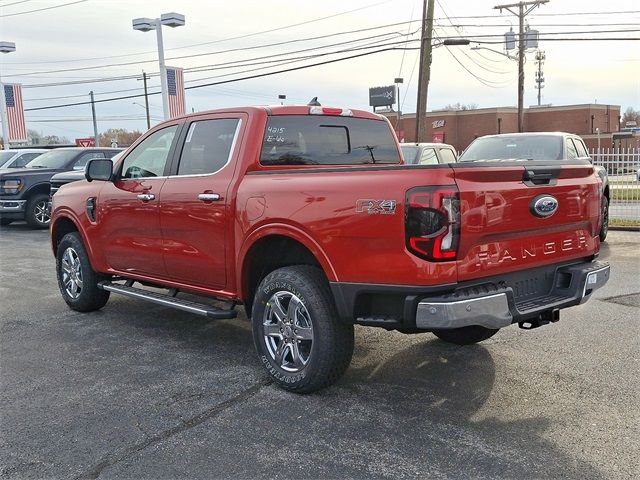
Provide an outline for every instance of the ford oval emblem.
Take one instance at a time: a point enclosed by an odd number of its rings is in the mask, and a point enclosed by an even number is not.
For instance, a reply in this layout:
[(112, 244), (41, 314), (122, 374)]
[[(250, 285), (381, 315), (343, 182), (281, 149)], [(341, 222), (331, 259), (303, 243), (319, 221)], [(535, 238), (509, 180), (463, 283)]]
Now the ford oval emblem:
[(544, 218), (552, 216), (557, 210), (559, 205), (557, 199), (552, 196), (548, 195), (542, 195), (533, 199), (531, 206), (531, 212), (536, 216)]

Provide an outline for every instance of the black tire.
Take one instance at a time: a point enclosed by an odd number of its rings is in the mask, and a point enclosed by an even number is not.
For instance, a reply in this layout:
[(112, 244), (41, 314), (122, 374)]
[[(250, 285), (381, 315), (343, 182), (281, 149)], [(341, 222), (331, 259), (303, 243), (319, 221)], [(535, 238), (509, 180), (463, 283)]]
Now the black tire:
[(8, 219), (4, 218), (6, 219), (0, 219), (0, 226), (6, 226), (12, 223), (13, 221), (12, 219)]
[(98, 288), (98, 283), (108, 277), (94, 272), (90, 264), (89, 259), (79, 233), (73, 232), (65, 235), (60, 242), (57, 250), (56, 267), (58, 285), (64, 300), (71, 309), (82, 312), (88, 312), (101, 309), (107, 302), (111, 293)]
[(492, 329), (476, 325), (451, 329), (441, 329), (433, 330), (432, 333), (445, 342), (461, 345), (468, 345), (478, 343), (491, 337), (497, 333), (500, 329)]
[(275, 382), (285, 390), (300, 393), (310, 393), (331, 385), (342, 375), (350, 363), (354, 346), (354, 326), (339, 320), (326, 277), (320, 269), (310, 266), (299, 265), (281, 268), (270, 273), (262, 281), (256, 291), (252, 312), (253, 337), (259, 358)]
[(608, 233), (609, 217), (609, 202), (607, 198), (603, 196), (602, 203), (602, 224), (601, 229), (599, 233), (599, 238), (601, 242), (604, 242), (606, 238)]
[(48, 194), (36, 194), (27, 201), (25, 213), (25, 220), (30, 227), (40, 229), (48, 228), (50, 221), (50, 198)]

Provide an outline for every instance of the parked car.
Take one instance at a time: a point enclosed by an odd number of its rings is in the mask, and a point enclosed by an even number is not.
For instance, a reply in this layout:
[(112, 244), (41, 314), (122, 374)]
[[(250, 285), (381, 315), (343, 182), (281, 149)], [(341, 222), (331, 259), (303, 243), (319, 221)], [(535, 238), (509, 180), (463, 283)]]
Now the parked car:
[[(192, 114), (162, 122), (139, 138), (115, 164), (105, 159), (92, 159), (86, 167), (86, 180), (63, 185), (54, 196), (50, 235), (60, 294), (70, 308), (84, 313), (102, 308), (114, 293), (217, 319), (234, 318), (241, 303), (251, 321), (258, 359), (277, 386), (305, 394), (333, 384), (349, 366), (354, 348), (354, 323), (407, 333), (432, 332), (444, 341), (464, 345), (484, 341), (512, 323), (530, 330), (559, 320), (559, 310), (586, 302), (609, 279), (609, 265), (595, 260), (598, 250), (600, 183), (589, 163), (547, 161), (530, 168), (553, 179), (543, 190), (522, 182), (525, 165), (495, 165), (492, 174), (467, 163), (450, 163), (422, 169), (404, 165), (392, 126), (385, 117), (370, 112), (313, 105), (233, 108)], [(480, 193), (496, 205), (491, 217), (472, 216)], [(182, 292), (199, 295), (204, 299), (183, 298)], [(223, 301), (213, 307), (211, 298)]]
[[(85, 180), (85, 173), (84, 169), (82, 170), (74, 170), (58, 173), (52, 176), (50, 180), (50, 196), (52, 197), (59, 189), (63, 185), (76, 181)], [(122, 156), (123, 152), (119, 152), (111, 158), (112, 162), (115, 162)]]
[(403, 155), (406, 164), (419, 165), (430, 165), (448, 163), (452, 163), (457, 161), (457, 155), (455, 149), (450, 145), (442, 143), (401, 143), (400, 145)]
[[(530, 132), (526, 133), (514, 133), (484, 136), (475, 139), (459, 157), (458, 162), (535, 161), (561, 160), (593, 162), (583, 141), (578, 135), (561, 132)], [(601, 226), (599, 232), (600, 241), (605, 241), (608, 232), (610, 191), (607, 170), (603, 166), (594, 165), (594, 169), (602, 184), (601, 215)]]
[(57, 172), (72, 170), (82, 171), (89, 160), (96, 158), (110, 158), (122, 150), (109, 148), (87, 148), (73, 147), (55, 149), (42, 154), (31, 161), (24, 168), (0, 169), (0, 225), (7, 225), (16, 220), (26, 220), (29, 226), (33, 228), (47, 228), (50, 221), (49, 199), (50, 195), (49, 179)]
[(10, 149), (8, 150), (0, 150), (0, 169), (13, 168), (23, 168), (31, 161), (43, 153), (50, 151), (46, 149)]

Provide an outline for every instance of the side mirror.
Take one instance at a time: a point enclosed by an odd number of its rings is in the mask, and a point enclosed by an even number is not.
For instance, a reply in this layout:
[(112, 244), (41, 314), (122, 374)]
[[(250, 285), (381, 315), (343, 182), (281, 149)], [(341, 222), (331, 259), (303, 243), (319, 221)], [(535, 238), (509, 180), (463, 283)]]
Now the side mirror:
[(86, 164), (85, 175), (86, 180), (90, 182), (94, 180), (107, 181), (111, 180), (112, 174), (113, 164), (110, 159), (92, 159)]

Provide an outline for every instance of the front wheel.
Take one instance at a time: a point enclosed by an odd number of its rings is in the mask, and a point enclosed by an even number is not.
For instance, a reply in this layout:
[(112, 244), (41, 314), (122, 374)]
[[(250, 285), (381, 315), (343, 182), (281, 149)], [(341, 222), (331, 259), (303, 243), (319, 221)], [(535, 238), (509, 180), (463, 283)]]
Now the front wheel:
[(37, 228), (41, 229), (48, 228), (50, 221), (50, 198), (48, 194), (37, 194), (28, 200), (25, 213), (25, 219), (28, 225), (33, 228)]
[(272, 272), (265, 277), (257, 289), (252, 311), (253, 337), (259, 357), (274, 381), (282, 388), (299, 393), (309, 393), (331, 385), (342, 375), (350, 363), (354, 346), (354, 329), (352, 325), (340, 321), (325, 277), (319, 268), (301, 265), (281, 268)]
[(76, 231), (65, 235), (59, 244), (57, 251), (56, 264), (58, 285), (64, 300), (71, 309), (82, 312), (87, 312), (100, 309), (106, 304), (109, 298), (110, 292), (98, 288), (98, 283), (108, 277), (96, 273), (91, 267), (87, 253), (80, 236)]
[(437, 329), (432, 331), (432, 333), (442, 340), (451, 343), (459, 345), (467, 345), (477, 343), (491, 337), (497, 333), (499, 329), (492, 329), (476, 325), (450, 329)]

